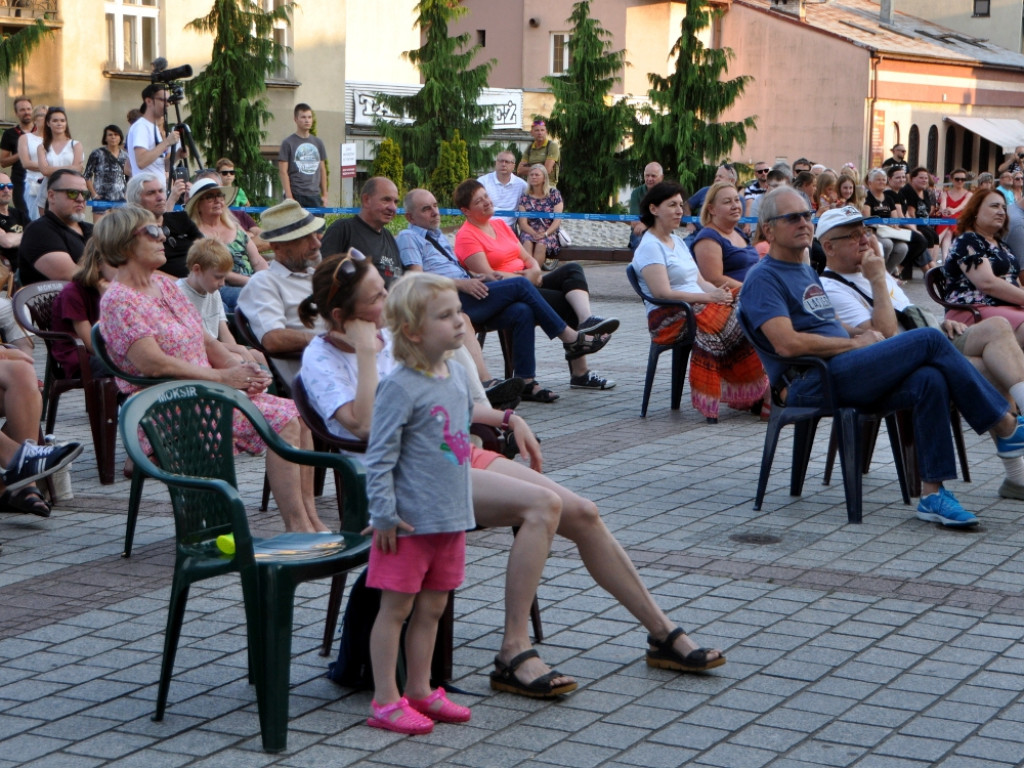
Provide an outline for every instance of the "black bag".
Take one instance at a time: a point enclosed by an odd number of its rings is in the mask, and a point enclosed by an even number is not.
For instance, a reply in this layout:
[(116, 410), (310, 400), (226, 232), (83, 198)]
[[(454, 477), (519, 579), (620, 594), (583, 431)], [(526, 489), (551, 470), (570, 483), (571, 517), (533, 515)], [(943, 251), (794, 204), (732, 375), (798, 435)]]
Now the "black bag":
[(373, 689), (374, 685), (370, 654), (370, 636), (380, 605), (382, 590), (366, 587), (367, 568), (363, 570), (353, 585), (344, 613), (338, 659), (329, 665), (327, 677), (340, 685), (357, 689)]

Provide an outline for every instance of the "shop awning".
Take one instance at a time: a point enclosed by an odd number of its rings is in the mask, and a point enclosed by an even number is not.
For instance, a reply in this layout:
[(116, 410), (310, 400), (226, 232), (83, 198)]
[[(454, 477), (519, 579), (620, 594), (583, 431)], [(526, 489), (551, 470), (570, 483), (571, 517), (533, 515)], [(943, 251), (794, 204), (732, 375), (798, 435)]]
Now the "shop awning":
[(1015, 119), (950, 116), (944, 118), (1001, 147), (1004, 152), (1010, 151), (1017, 146), (1024, 146), (1024, 123)]

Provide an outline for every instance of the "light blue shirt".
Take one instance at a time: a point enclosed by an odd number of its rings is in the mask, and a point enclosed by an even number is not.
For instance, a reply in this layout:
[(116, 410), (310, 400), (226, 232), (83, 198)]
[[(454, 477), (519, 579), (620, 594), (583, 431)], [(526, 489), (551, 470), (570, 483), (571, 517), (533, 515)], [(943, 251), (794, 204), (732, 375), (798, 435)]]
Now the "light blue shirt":
[[(467, 279), (471, 276), (459, 263), (453, 249), (446, 236), (439, 230), (429, 230), (411, 223), (407, 229), (399, 233), (396, 239), (399, 247), (400, 255), (403, 266), (420, 266), (424, 271), (441, 275), (456, 280)], [(427, 238), (429, 232), (444, 251), (440, 251)]]

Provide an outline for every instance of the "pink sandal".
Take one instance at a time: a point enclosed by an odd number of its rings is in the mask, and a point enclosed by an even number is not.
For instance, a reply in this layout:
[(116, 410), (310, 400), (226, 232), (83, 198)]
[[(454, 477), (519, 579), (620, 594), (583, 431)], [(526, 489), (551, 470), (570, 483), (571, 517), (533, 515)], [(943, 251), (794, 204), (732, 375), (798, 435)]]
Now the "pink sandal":
[(391, 704), (380, 706), (374, 700), (371, 704), (373, 716), (366, 721), (369, 726), (409, 735), (416, 735), (429, 733), (433, 730), (434, 722), (414, 709), (407, 698), (403, 697)]
[(456, 704), (448, 699), (443, 688), (439, 687), (427, 697), (422, 699), (408, 699), (408, 703), (413, 709), (434, 721), (450, 723), (468, 722), (471, 718), (471, 710), (466, 707)]

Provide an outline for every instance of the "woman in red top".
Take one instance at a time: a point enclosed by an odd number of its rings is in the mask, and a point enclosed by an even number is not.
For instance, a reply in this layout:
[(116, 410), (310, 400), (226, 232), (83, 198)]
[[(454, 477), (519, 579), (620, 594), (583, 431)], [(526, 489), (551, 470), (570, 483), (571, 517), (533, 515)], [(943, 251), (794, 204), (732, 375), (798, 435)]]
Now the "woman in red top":
[[(547, 302), (571, 328), (603, 339), (618, 328), (619, 320), (612, 318), (606, 319), (593, 314), (591, 310), (588, 285), (582, 268), (575, 262), (567, 263), (547, 273), (542, 272), (540, 265), (526, 250), (508, 225), (500, 219), (492, 218), (494, 207), (486, 190), (480, 182), (473, 179), (462, 182), (456, 189), (452, 200), (467, 219), (455, 238), (455, 253), (463, 267), (474, 276), (487, 281), (499, 280), (508, 277), (524, 277), (534, 284)], [(611, 389), (615, 384), (589, 370), (585, 355), (579, 355), (567, 349), (566, 357), (569, 362), (571, 387), (586, 389)], [(531, 399), (531, 393), (524, 392), (523, 399)]]
[[(941, 192), (939, 205), (940, 209), (940, 215), (945, 218), (958, 217), (960, 213), (966, 206), (972, 195), (965, 187), (967, 176), (966, 170), (957, 167), (950, 175), (952, 187)], [(936, 228), (940, 238), (940, 244), (943, 262), (947, 259), (955, 233), (955, 225), (943, 225)]]

